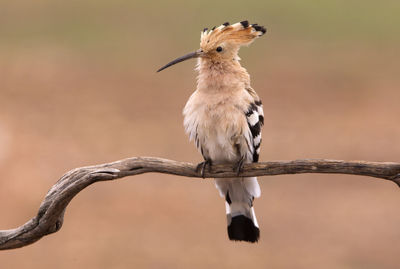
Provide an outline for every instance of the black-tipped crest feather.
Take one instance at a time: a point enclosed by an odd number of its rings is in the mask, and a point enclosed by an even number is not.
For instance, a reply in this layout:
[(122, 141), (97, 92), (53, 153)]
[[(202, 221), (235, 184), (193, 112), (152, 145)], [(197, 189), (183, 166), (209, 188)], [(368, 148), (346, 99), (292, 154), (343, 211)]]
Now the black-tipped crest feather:
[(242, 21), (240, 22), (243, 27), (243, 28), (247, 28), (249, 26), (249, 22), (246, 20), (244, 21)]
[(262, 27), (264, 26), (259, 26), (255, 24), (253, 24), (253, 28), (257, 31), (261, 31), (264, 35), (266, 32), (266, 28)]

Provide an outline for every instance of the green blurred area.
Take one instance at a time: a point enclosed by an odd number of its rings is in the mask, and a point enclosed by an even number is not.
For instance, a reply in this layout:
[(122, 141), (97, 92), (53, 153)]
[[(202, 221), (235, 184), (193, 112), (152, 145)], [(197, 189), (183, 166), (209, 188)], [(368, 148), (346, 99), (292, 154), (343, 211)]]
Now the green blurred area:
[(128, 47), (140, 50), (147, 48), (159, 48), (160, 44), (182, 48), (193, 46), (201, 29), (218, 25), (226, 21), (234, 22), (246, 19), (267, 26), (272, 42), (310, 41), (315, 42), (367, 42), (377, 44), (391, 42), (398, 44), (400, 40), (400, 0), (371, 1), (339, 0), (334, 1), (328, 0), (317, 1), (309, 0), (275, 1), (201, 1), (92, 1), (88, 0), (84, 1), (22, 1), (1, 1), (0, 6), (0, 46), (15, 50), (47, 43), (86, 52), (89, 50), (98, 53), (109, 51), (116, 56)]

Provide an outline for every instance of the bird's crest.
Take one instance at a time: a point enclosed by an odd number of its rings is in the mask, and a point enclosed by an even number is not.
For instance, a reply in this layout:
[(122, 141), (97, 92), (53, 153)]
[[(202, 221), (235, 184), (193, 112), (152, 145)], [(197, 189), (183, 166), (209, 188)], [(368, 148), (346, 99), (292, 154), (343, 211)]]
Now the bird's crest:
[(223, 24), (218, 27), (215, 27), (210, 30), (206, 28), (201, 32), (201, 37), (200, 46), (203, 51), (208, 51), (220, 45), (235, 46), (239, 47), (243, 45), (247, 45), (251, 43), (255, 39), (261, 36), (266, 33), (266, 29), (262, 26), (255, 24), (249, 24), (248, 21), (243, 21), (231, 25), (227, 22)]
[(237, 56), (239, 49), (242, 45), (248, 45), (257, 38), (266, 33), (266, 29), (262, 26), (255, 24), (249, 24), (248, 21), (243, 21), (231, 25), (227, 22), (218, 27), (215, 27), (210, 30), (206, 28), (201, 32), (201, 36), (200, 49), (180, 57), (172, 61), (156, 71), (159, 72), (171, 66), (189, 59), (196, 58), (203, 59), (207, 59), (215, 63), (219, 63), (229, 61), (233, 59), (237, 61), (241, 59)]

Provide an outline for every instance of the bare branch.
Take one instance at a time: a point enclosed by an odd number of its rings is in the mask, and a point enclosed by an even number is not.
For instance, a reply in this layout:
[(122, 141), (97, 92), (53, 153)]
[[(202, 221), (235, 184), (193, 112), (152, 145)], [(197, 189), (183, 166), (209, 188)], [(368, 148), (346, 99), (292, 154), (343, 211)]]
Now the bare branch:
[[(62, 176), (60, 180), (50, 189), (40, 207), (37, 215), (20, 227), (13, 229), (0, 231), (0, 250), (19, 248), (33, 243), (44, 236), (58, 231), (62, 226), (65, 209), (74, 196), (88, 186), (96, 182), (112, 180), (128, 176), (151, 172), (163, 173), (189, 177), (201, 177), (201, 172), (196, 170), (196, 165), (189, 163), (150, 157), (137, 157), (104, 164), (73, 169)], [(392, 181), (400, 187), (400, 163), (355, 161), (345, 162), (346, 161), (318, 159), (316, 160), (306, 159), (305, 160), (283, 161), (273, 161), (261, 163), (246, 164), (240, 176), (264, 176), (306, 173), (330, 173), (360, 175), (380, 178)], [(235, 177), (236, 173), (230, 165), (213, 165), (211, 169), (205, 170), (205, 177), (212, 178)]]

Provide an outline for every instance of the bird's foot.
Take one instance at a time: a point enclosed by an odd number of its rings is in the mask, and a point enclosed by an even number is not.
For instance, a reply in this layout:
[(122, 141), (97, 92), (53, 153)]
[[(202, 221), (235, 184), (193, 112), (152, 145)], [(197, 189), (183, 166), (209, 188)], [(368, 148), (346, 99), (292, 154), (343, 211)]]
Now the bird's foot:
[(243, 170), (244, 162), (244, 157), (240, 157), (242, 158), (235, 164), (234, 169), (234, 170), (237, 174), (238, 177)]
[(201, 173), (201, 175), (204, 180), (205, 177), (205, 169), (207, 165), (209, 166), (209, 170), (211, 170), (212, 161), (210, 159), (206, 159), (205, 161), (198, 164), (196, 168), (196, 171)]

